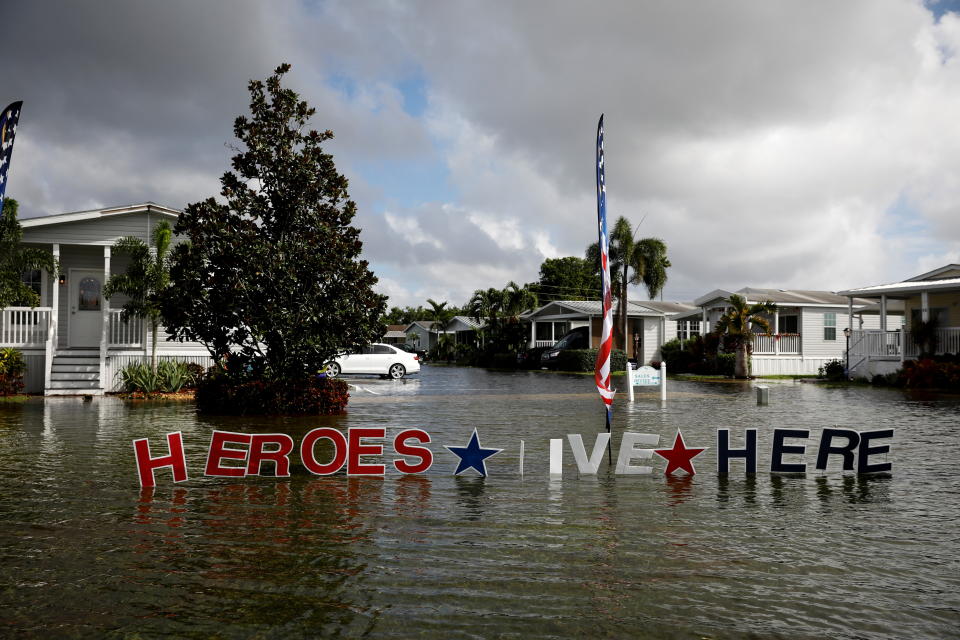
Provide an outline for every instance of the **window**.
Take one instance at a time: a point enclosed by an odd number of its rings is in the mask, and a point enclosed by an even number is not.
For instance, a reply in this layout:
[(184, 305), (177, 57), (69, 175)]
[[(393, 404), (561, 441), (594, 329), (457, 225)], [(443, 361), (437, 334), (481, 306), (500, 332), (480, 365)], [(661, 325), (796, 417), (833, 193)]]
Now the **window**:
[(98, 311), (101, 309), (100, 302), (100, 281), (92, 277), (83, 278), (79, 283), (78, 288), (78, 310), (85, 311)]
[(40, 270), (30, 270), (24, 272), (21, 277), (22, 282), (29, 287), (39, 296), (41, 295), (42, 285), (42, 274)]
[[(943, 327), (948, 324), (949, 316), (948, 308), (942, 307), (934, 308), (932, 306), (929, 310), (929, 319), (935, 323), (939, 327)], [(922, 320), (922, 309), (916, 308), (911, 310), (911, 326), (914, 326)]]
[(779, 332), (782, 334), (798, 334), (799, 320), (798, 316), (794, 315), (790, 315), (788, 316), (780, 316), (779, 321)]
[(836, 341), (836, 312), (829, 312), (824, 314), (824, 341)]
[(538, 322), (536, 326), (536, 340), (542, 341), (551, 340), (553, 339), (552, 332), (552, 323), (546, 322)]
[(392, 355), (396, 352), (390, 347), (386, 345), (382, 345), (378, 344), (379, 345), (373, 345), (373, 354), (388, 354)]

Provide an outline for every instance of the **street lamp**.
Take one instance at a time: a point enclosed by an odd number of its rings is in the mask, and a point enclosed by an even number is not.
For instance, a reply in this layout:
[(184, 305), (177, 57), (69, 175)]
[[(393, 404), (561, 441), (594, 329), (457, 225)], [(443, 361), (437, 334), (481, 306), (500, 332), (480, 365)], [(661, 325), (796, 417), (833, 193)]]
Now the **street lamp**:
[(849, 364), (849, 344), (852, 331), (848, 325), (843, 331), (846, 341), (846, 365), (845, 370), (847, 379), (851, 378), (850, 377)]

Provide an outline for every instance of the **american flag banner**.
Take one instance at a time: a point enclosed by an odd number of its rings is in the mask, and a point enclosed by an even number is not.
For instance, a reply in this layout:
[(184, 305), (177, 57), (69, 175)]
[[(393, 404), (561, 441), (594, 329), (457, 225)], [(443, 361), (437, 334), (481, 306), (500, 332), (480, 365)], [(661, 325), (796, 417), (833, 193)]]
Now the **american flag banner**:
[(0, 115), (0, 213), (2, 208), (7, 181), (7, 177), (12, 154), (12, 150), (22, 103), (22, 101), (11, 103)]
[(598, 126), (596, 153), (597, 201), (599, 240), (599, 247), (601, 259), (602, 305), (603, 319), (600, 346), (595, 367), (595, 383), (607, 410), (607, 428), (610, 429), (610, 418), (614, 393), (610, 386), (610, 378), (613, 322), (612, 317), (612, 300), (609, 261), (609, 238), (607, 233), (605, 197), (606, 193), (604, 170), (603, 131), (603, 115), (601, 115)]

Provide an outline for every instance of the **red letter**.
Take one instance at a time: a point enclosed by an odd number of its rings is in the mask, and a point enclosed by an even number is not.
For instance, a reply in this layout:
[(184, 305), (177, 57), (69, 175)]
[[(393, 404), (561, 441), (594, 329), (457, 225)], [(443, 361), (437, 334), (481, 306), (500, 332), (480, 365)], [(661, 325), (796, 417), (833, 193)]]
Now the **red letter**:
[(348, 475), (384, 475), (385, 468), (383, 464), (360, 464), (360, 458), (361, 454), (382, 455), (383, 444), (369, 445), (362, 444), (361, 439), (365, 437), (376, 438), (385, 438), (385, 428), (349, 428), (349, 443), (347, 471)]
[(422, 444), (431, 442), (429, 434), (420, 429), (407, 429), (398, 434), (394, 441), (394, 449), (399, 455), (419, 457), (420, 462), (416, 464), (411, 464), (405, 460), (397, 460), (393, 463), (398, 472), (409, 474), (426, 472), (432, 465), (433, 459), (432, 451), (426, 447), (410, 446), (404, 442), (408, 439), (415, 439)]
[[(316, 428), (307, 433), (301, 442), (300, 453), (302, 463), (310, 472), (316, 475), (329, 475), (335, 473), (344, 465), (347, 455), (347, 440), (342, 433), (332, 428)], [(319, 464), (314, 457), (314, 443), (321, 438), (327, 438), (332, 441), (334, 449), (333, 459), (328, 464)]]
[[(289, 462), (288, 455), (294, 447), (293, 439), (288, 434), (253, 434), (251, 438), (250, 449), (246, 471), (247, 475), (259, 475), (263, 461), (273, 461), (275, 465), (275, 477), (289, 477)], [(268, 443), (276, 444), (278, 448), (272, 451), (264, 451), (263, 446)]]
[(147, 438), (137, 439), (133, 441), (140, 483), (144, 487), (155, 487), (154, 471), (159, 468), (172, 467), (174, 482), (182, 482), (188, 479), (185, 456), (182, 439), (182, 432), (173, 432), (166, 435), (170, 455), (153, 458), (150, 455), (149, 442)]
[(225, 467), (220, 464), (222, 459), (247, 460), (248, 451), (229, 448), (224, 446), (225, 443), (237, 443), (249, 445), (252, 437), (248, 434), (217, 431), (213, 431), (205, 471), (205, 476), (222, 477), (244, 477), (246, 473), (246, 467)]

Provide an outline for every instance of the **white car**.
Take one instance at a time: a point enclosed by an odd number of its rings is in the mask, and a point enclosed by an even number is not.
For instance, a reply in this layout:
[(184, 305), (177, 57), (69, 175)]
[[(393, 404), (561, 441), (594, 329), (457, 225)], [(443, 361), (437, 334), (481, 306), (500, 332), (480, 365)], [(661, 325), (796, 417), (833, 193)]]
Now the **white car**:
[(378, 343), (364, 348), (360, 352), (340, 356), (327, 363), (325, 370), (327, 377), (336, 377), (342, 374), (375, 374), (395, 379), (402, 379), (406, 374), (418, 373), (420, 369), (419, 357), (415, 354), (410, 353), (390, 345)]

